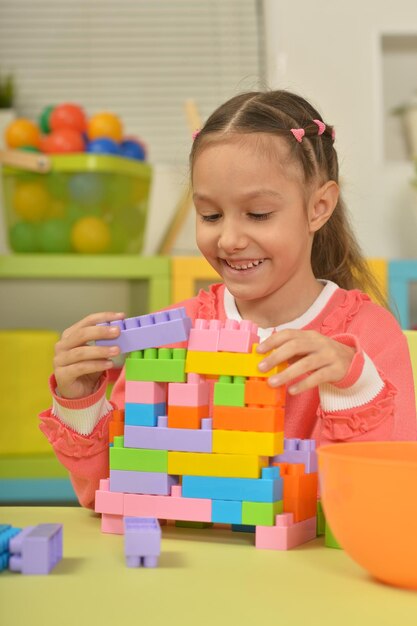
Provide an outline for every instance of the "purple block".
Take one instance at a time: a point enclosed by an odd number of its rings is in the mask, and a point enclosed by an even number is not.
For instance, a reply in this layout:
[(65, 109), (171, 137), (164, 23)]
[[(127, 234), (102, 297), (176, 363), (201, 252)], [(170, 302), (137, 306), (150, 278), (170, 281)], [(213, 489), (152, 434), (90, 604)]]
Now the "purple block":
[(145, 567), (155, 567), (157, 566), (161, 548), (161, 529), (157, 518), (129, 517), (124, 517), (124, 540), (126, 563), (128, 567), (139, 567), (142, 565)]
[(110, 470), (110, 482), (109, 491), (117, 492), (153, 495), (170, 495), (171, 487), (178, 484), (179, 480), (177, 476), (170, 475), (165, 473), (122, 470)]
[(287, 439), (284, 439), (284, 453), (272, 457), (272, 462), (305, 464), (305, 473), (314, 473), (318, 471), (318, 466), (315, 440), (311, 439), (306, 439), (291, 438)]
[(28, 527), (11, 540), (9, 545), (10, 553), (9, 570), (16, 571), (26, 574), (33, 574), (44, 575), (49, 573), (62, 558), (63, 550), (63, 528), (61, 524), (41, 524), (34, 527)]
[(96, 345), (105, 346), (115, 345), (120, 347), (121, 353), (132, 352), (138, 350), (143, 350), (149, 348), (155, 348), (188, 340), (189, 335), (192, 324), (190, 318), (186, 315), (184, 306), (179, 308), (147, 315), (129, 318), (99, 325), (110, 326), (118, 326), (121, 330), (119, 337), (112, 339), (100, 340), (96, 341)]
[(124, 434), (124, 446), (127, 448), (142, 448), (160, 450), (191, 452), (212, 452), (212, 441), (213, 435), (212, 430), (207, 428), (201, 429), (166, 428), (162, 426), (155, 427), (137, 426), (125, 425)]

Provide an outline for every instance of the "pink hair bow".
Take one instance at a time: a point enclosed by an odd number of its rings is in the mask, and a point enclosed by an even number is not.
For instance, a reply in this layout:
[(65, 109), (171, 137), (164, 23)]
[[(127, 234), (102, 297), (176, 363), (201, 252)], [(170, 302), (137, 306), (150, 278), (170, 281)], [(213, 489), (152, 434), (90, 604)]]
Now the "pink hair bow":
[(293, 135), (299, 144), (300, 143), (301, 143), (303, 138), (305, 134), (305, 130), (302, 128), (293, 128), (289, 130)]
[(201, 131), (201, 129), (199, 129), (195, 130), (192, 134), (192, 139), (195, 140), (197, 136), (198, 136)]
[(318, 126), (318, 134), (319, 136), (323, 134), (326, 129), (326, 124), (325, 124), (320, 120), (316, 119), (311, 120)]

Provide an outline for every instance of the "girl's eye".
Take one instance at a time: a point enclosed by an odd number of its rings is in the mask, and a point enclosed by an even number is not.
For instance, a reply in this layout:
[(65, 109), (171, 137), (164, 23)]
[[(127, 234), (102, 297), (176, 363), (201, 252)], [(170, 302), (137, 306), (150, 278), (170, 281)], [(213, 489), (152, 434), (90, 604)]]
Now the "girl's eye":
[(261, 221), (266, 220), (270, 217), (271, 213), (248, 213), (248, 216), (252, 219), (256, 221)]
[(220, 215), (218, 214), (212, 214), (208, 215), (202, 215), (200, 216), (202, 221), (205, 222), (213, 222), (217, 221), (220, 217)]

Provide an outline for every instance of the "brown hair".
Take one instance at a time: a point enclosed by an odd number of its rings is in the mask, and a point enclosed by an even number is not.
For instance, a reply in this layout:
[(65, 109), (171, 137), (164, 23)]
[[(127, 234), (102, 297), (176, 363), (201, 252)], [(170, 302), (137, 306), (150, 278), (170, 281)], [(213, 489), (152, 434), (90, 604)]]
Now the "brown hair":
[[(323, 121), (317, 110), (302, 97), (284, 90), (261, 92), (249, 92), (233, 97), (213, 112), (195, 138), (190, 155), (191, 172), (196, 157), (208, 142), (225, 140), (228, 136), (239, 134), (264, 133), (285, 138), (290, 152), (290, 157), (300, 165), (307, 185), (318, 178), (322, 178), (322, 183), (331, 180), (339, 183), (339, 171), (337, 154), (334, 148), (334, 140), (333, 127), (327, 124), (323, 133), (319, 135), (319, 127), (313, 120)], [(386, 300), (369, 268), (351, 227), (344, 202), (340, 195), (338, 202), (330, 218), (314, 236), (311, 259), (313, 272), (316, 277), (333, 281), (343, 288), (348, 289), (358, 288), (371, 295), (383, 305), (387, 306)], [(299, 143), (290, 130), (295, 128), (302, 128), (305, 132), (303, 139)]]

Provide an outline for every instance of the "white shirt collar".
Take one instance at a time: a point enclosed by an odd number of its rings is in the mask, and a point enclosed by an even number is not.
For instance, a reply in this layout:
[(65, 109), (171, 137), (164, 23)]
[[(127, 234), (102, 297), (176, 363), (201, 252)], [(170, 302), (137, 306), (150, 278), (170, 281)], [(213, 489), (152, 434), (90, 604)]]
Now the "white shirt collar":
[[(261, 341), (270, 336), (274, 330), (293, 329), (299, 329), (303, 328), (307, 325), (319, 314), (338, 288), (337, 284), (331, 281), (323, 280), (318, 280), (325, 286), (316, 299), (308, 309), (299, 317), (291, 321), (279, 325), (275, 327), (265, 328), (258, 328), (258, 334)], [(224, 307), (227, 318), (239, 321), (243, 320), (238, 311), (234, 297), (225, 286), (224, 295)]]

